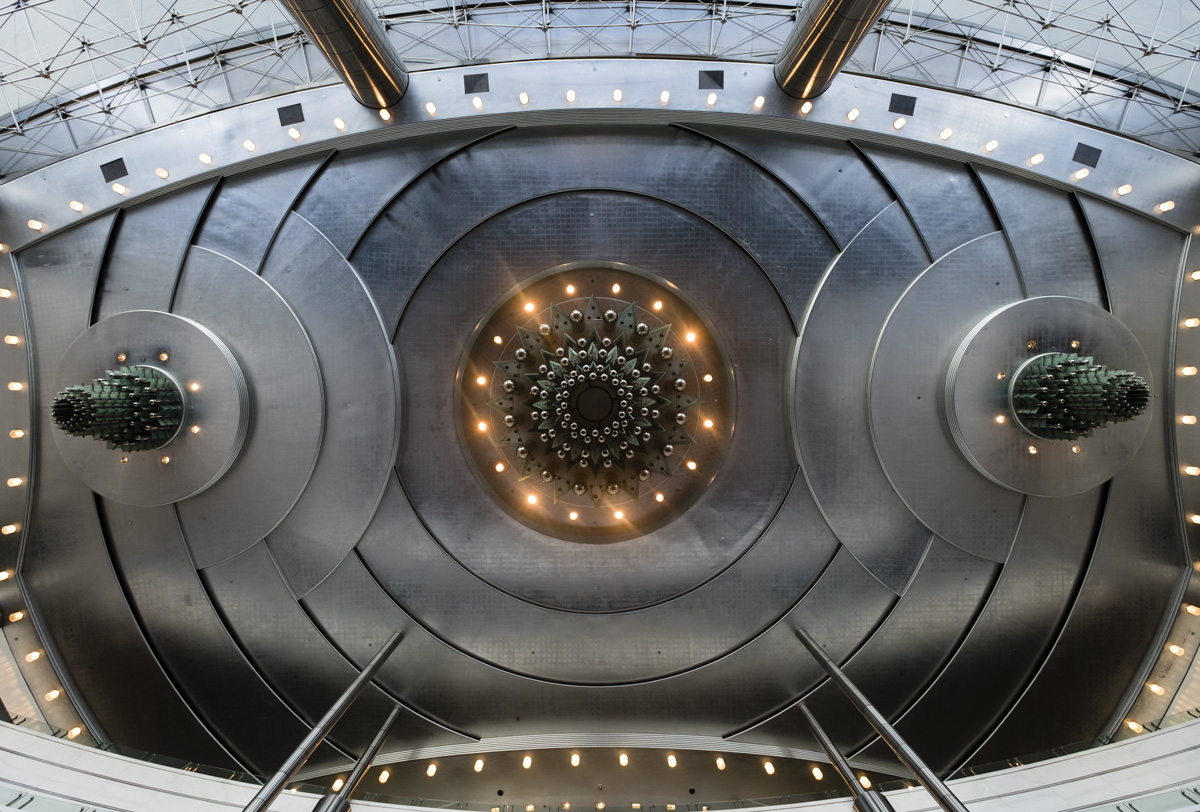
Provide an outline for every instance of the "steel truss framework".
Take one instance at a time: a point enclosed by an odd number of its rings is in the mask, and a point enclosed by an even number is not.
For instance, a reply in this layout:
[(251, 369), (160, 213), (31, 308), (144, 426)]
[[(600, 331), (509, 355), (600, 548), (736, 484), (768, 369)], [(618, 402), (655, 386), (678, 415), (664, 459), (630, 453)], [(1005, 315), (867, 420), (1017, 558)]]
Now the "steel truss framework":
[[(22, 173), (81, 149), (160, 123), (257, 96), (336, 79), (327, 65), (273, 0), (19, 0), (0, 13), (0, 174)], [(1200, 152), (1200, 79), (1193, 76), (1200, 53), (1200, 8), (1195, 0), (897, 0), (857, 52), (850, 70), (937, 85), (1039, 109), (1189, 153)], [(779, 0), (727, 2), (494, 0), (420, 0), (377, 5), (395, 47), (412, 69), (549, 57), (667, 55), (770, 62), (791, 29), (798, 3)]]

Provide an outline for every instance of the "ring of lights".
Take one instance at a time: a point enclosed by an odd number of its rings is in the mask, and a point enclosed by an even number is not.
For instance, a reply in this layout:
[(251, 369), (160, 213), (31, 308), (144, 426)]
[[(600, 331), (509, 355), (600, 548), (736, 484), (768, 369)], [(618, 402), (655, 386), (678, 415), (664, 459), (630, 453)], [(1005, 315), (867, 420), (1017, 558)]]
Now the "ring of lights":
[(964, 457), (989, 480), (1012, 490), (1040, 496), (1064, 496), (1085, 492), (1112, 478), (1139, 450), (1152, 418), (1152, 404), (1136, 419), (1096, 429), (1092, 436), (1069, 440), (1040, 439), (1022, 427), (1010, 409), (1011, 380), (1035, 357), (1060, 352), (1093, 356), (1098, 363), (1135, 372), (1153, 385), (1148, 360), (1131, 331), (1112, 314), (1087, 302), (1069, 297), (1040, 297), (1011, 304), (989, 315), (971, 330), (953, 357), (946, 377), (945, 398), (946, 414), (951, 433)]
[(51, 384), (53, 392), (87, 382), (118, 366), (151, 366), (173, 378), (184, 395), (182, 430), (166, 445), (149, 451), (122, 452), (92, 438), (72, 436), (52, 426), (48, 429), (64, 462), (92, 491), (120, 503), (146, 506), (170, 504), (200, 493), (220, 479), (236, 459), (246, 435), (249, 421), (248, 389), (237, 361), (221, 340), (203, 326), (189, 319), (157, 311), (128, 311), (102, 320), (76, 338), (60, 361)]
[(730, 358), (709, 320), (684, 293), (661, 277), (631, 266), (612, 263), (572, 263), (538, 273), (509, 290), (478, 324), (463, 354), (457, 379), (456, 424), (464, 451), (481, 486), (515, 518), (550, 535), (574, 541), (617, 541), (641, 535), (672, 521), (700, 497), (728, 451), (734, 426), (735, 391)]

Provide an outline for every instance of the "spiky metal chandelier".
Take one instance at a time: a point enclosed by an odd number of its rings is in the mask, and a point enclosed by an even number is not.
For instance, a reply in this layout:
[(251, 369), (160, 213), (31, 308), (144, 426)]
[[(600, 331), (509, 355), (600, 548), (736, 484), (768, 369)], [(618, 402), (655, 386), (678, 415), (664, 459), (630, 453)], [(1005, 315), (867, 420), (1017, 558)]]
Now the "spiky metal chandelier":
[(140, 451), (162, 448), (178, 433), (183, 413), (183, 396), (175, 382), (162, 371), (146, 366), (124, 366), (116, 370), (108, 370), (104, 377), (95, 379), (89, 384), (67, 387), (56, 396), (51, 407), (51, 419), (63, 431), (75, 436), (93, 438), (106, 443), (109, 449), (119, 448), (124, 451)]
[(1146, 409), (1150, 399), (1149, 389), (1145, 380), (1134, 373), (1123, 370), (1109, 370), (1091, 357), (1059, 352), (1035, 357), (1018, 374), (1012, 386), (1012, 408), (1021, 425), (1035, 435), (1047, 439), (1074, 439), (1091, 436), (1093, 431), (1110, 423), (1133, 420)]

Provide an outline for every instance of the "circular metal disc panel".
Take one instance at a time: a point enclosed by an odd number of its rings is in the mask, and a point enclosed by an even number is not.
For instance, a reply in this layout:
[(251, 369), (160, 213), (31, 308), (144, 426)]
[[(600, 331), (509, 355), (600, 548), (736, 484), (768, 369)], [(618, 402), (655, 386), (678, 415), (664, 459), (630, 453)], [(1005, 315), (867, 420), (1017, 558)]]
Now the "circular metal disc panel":
[(457, 381), (460, 440), (482, 486), (517, 519), (553, 536), (578, 541), (616, 541), (644, 534), (678, 517), (705, 491), (727, 453), (733, 432), (734, 388), (731, 362), (710, 321), (682, 291), (657, 275), (614, 263), (582, 263), (556, 267), (530, 278), (509, 291), (478, 325), (464, 354)]
[[(87, 330), (72, 343), (58, 365), (52, 385), (54, 391), (87, 382), (121, 366), (153, 366), (169, 374), (182, 386), (186, 396), (182, 431), (164, 447), (148, 451), (124, 452), (92, 438), (75, 437), (53, 427), (49, 428), (65, 464), (93, 491), (120, 503), (147, 506), (173, 503), (201, 492), (217, 481), (235, 460), (246, 434), (248, 422), (248, 391), (239, 366), (227, 348), (213, 333), (194, 321), (159, 311), (129, 311), (104, 319)], [(121, 352), (127, 357), (123, 363), (116, 360)]]
[(1152, 418), (1152, 404), (1136, 419), (1096, 429), (1092, 436), (1069, 440), (1049, 440), (1034, 436), (1020, 425), (1009, 407), (1009, 388), (1019, 369), (1035, 357), (1050, 353), (1071, 353), (1093, 357), (1098, 364), (1137, 373), (1153, 385), (1149, 362), (1132, 332), (1112, 314), (1092, 304), (1069, 297), (1042, 297), (1018, 302), (992, 313), (969, 333), (952, 359), (946, 378), (946, 415), (952, 434), (965, 458), (990, 480), (1015, 491), (1042, 496), (1065, 496), (1087, 491), (1112, 478), (1139, 450)]

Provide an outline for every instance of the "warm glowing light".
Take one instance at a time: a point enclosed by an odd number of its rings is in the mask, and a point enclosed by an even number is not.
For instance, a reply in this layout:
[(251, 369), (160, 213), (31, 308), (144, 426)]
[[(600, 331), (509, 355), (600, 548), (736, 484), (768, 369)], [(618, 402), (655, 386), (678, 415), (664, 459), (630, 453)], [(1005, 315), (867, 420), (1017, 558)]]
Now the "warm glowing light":
[(158, 357), (159, 360), (163, 362), (167, 361), (169, 358), (169, 354), (165, 352), (161, 352)]
[(1184, 320), (1183, 325), (1189, 328), (1200, 326), (1200, 318), (1193, 318), (1195, 317)]
[(1032, 455), (1036, 455), (1038, 452), (1037, 446), (1031, 445), (1027, 447), (1027, 452)]
[(866, 775), (859, 775), (859, 782), (865, 789), (869, 789), (871, 786), (871, 782)]
[(1132, 191), (1132, 186), (1129, 184), (1123, 184), (1116, 189), (1116, 193), (1118, 196), (1122, 196), (1126, 195)]
[(536, 504), (538, 500), (537, 496), (533, 494), (527, 495), (527, 502), (531, 505)]
[(520, 104), (524, 106), (529, 104), (530, 98), (526, 92), (521, 92), (518, 96)]
[(389, 121), (392, 117), (390, 112), (386, 109), (380, 109), (379, 114), (380, 118), (384, 121)]
[(716, 93), (714, 92), (707, 95), (706, 104), (709, 106), (714, 106), (716, 103), (718, 98)]
[(60, 689), (53, 689), (45, 694), (45, 701), (53, 701), (61, 695)]
[(1173, 645), (1168, 646), (1168, 650), (1175, 656), (1184, 656), (1185, 650), (1180, 646), (1172, 644)]
[(667, 758), (667, 762), (669, 767), (673, 768), (677, 766), (677, 760), (674, 754), (668, 754)]
[(660, 94), (659, 98), (661, 104), (667, 104), (670, 98), (670, 94), (668, 90), (663, 90)]
[[(345, 130), (346, 126), (345, 122), (340, 118), (336, 118), (333, 120), (333, 124), (337, 130), (341, 131)], [(427, 107), (428, 110), (428, 104)]]
[(426, 772), (427, 776), (432, 777), (436, 774), (437, 768), (436, 763), (430, 763), (427, 768)]
[(621, 288), (619, 284), (614, 283), (612, 287), (612, 291), (615, 295), (616, 294), (620, 292)]
[(801, 115), (806, 115), (811, 111), (813, 106), (811, 101), (806, 101), (801, 104), (800, 111)]
[(774, 765), (770, 761), (766, 761), (763, 765), (764, 769), (768, 775), (773, 775), (775, 771)]
[(1074, 444), (1071, 448), (1071, 452), (1075, 454), (1081, 453), (1080, 452), (1080, 446)]
[(20, 344), (20, 337), (13, 335), (7, 335), (4, 340), (6, 344), (12, 345), (16, 345)]
[(996, 415), (994, 419), (997, 424), (1004, 424), (1006, 421), (1006, 415)]
[(85, 208), (84, 204), (81, 202), (76, 200), (72, 200), (69, 204), (71, 209), (77, 212), (83, 212)]
[(567, 295), (572, 295), (575, 293), (575, 289), (574, 285), (568, 284), (565, 289)]
[(1194, 616), (1200, 616), (1200, 607), (1193, 605), (1189, 604), (1184, 607), (1186, 612)]
[(623, 92), (619, 89), (615, 89), (612, 94), (613, 101), (616, 103), (620, 103), (623, 98)]
[(535, 305), (532, 303), (527, 303), (523, 306), (526, 312), (531, 312), (535, 309)]
[(1166, 201), (1157, 205), (1157, 210), (1161, 212), (1167, 212), (1171, 210), (1175, 207), (1175, 203), (1172, 201)]
[(705, 419), (703, 422), (704, 427), (707, 428), (712, 428), (714, 424), (712, 420), (710, 419)]
[(1194, 376), (1197, 372), (1197, 368), (1193, 366), (1189, 366), (1181, 368), (1180, 373), (1185, 376)]
[(1143, 728), (1140, 724), (1134, 721), (1130, 720), (1126, 722), (1126, 726), (1131, 730), (1135, 732), (1142, 732)]
[(34, 662), (39, 659), (41, 655), (41, 651), (32, 651), (25, 656), (25, 661), (30, 663)]
[(12, 290), (4, 288), (0, 288), (0, 298), (7, 299), (12, 297)]
[(82, 728), (77, 726), (70, 729), (67, 734), (67, 738), (72, 739), (78, 737), (82, 732)]
[(301, 133), (296, 127), (292, 127), (287, 130), (288, 135), (294, 140), (298, 142), (301, 138)]
[(721, 757), (716, 757), (716, 763), (717, 769), (723, 771), (726, 767), (725, 760)]
[(657, 493), (655, 496), (655, 500), (660, 503), (664, 501), (665, 497), (662, 493)]
[(116, 355), (116, 360), (119, 362), (125, 362), (127, 355), (123, 352)]
[(495, 464), (495, 472), (501, 473), (505, 470), (505, 466), (503, 462), (499, 462)]
[(660, 301), (655, 301), (653, 304), (653, 309), (657, 311), (662, 309), (663, 305), (664, 304)]
[(197, 425), (192, 425), (190, 428), (190, 432), (193, 434), (198, 434), (200, 431), (200, 427)]
[(939, 139), (943, 141), (947, 140), (953, 135), (953, 130), (949, 128), (944, 128), (939, 134)]
[(696, 338), (695, 332), (688, 332), (685, 337), (688, 342), (694, 342)]
[(903, 128), (906, 123), (906, 119), (903, 117), (898, 117), (893, 123), (892, 125), (895, 130), (899, 130)]
[(11, 391), (20, 391), (24, 389), (23, 383), (19, 382), (10, 382), (8, 385), (8, 389)]
[(483, 102), (480, 96), (476, 96), (472, 98), (472, 106), (477, 110), (481, 110), (483, 106)]
[(15, 622), (19, 621), (24, 618), (24, 614), (21, 610), (10, 614), (8, 618), (10, 622)]
[(529, 755), (525, 755), (522, 761), (522, 767), (525, 769), (530, 769), (532, 765), (532, 757)]
[(256, 150), (256, 145), (252, 140), (247, 139), (243, 141), (243, 147), (248, 151), (252, 152)]
[(569, 514), (569, 520), (574, 521), (578, 519), (578, 513), (572, 510)]
[(1200, 270), (1195, 270), (1190, 273), (1190, 277), (1192, 281), (1200, 281)]
[(164, 464), (169, 464), (170, 462), (170, 457), (168, 456), (163, 456), (160, 461)]
[(1090, 170), (1085, 167), (1079, 169), (1072, 174), (1072, 177), (1076, 180), (1081, 180), (1085, 178), (1090, 174)]
[(571, 766), (575, 767), (579, 765), (580, 761), (580, 757), (578, 753), (572, 753), (570, 760)]
[(994, 139), (987, 142), (984, 146), (985, 151), (990, 152), (994, 151), (998, 146), (998, 141)]
[(425, 106), (426, 111), (430, 115), (436, 115), (437, 110), (436, 105), (432, 102), (427, 102)]
[(487, 380), (486, 376), (481, 376), (476, 377), (476, 383), (481, 386), (485, 385), (487, 384)]
[(36, 231), (40, 231), (45, 228), (45, 224), (41, 221), (35, 219), (31, 219), (27, 221), (27, 226), (31, 229)]
[(1161, 686), (1155, 683), (1149, 683), (1147, 686), (1152, 693), (1156, 695), (1161, 696), (1165, 693), (1165, 689)]
[(339, 777), (333, 782), (332, 787), (333, 790), (336, 791), (340, 790), (344, 784), (344, 779)]
[(848, 112), (846, 117), (848, 121), (853, 122), (859, 117), (860, 113), (858, 109), (854, 108)]
[(689, 460), (686, 464), (690, 471), (691, 470), (696, 470), (697, 466), (696, 462), (692, 461)]
[(6, 570), (2, 570), (4, 571), (0, 571), (0, 581), (8, 580), (11, 576), (10, 571)]
[(819, 781), (823, 779), (823, 772), (820, 767), (813, 767), (812, 772), (813, 778)]
[(1194, 466), (1186, 466), (1184, 469), (1185, 474), (1189, 476), (1200, 476), (1200, 467)]
[(386, 770), (382, 770), (379, 776), (379, 783), (386, 783), (390, 776), (390, 771)]
[(569, 89), (566, 94), (566, 100), (570, 103), (574, 103), (577, 97), (576, 93), (573, 89)]
[(128, 193), (128, 188), (120, 183), (113, 183), (111, 187), (116, 194), (125, 195)]
[(1180, 418), (1180, 422), (1186, 425), (1194, 425), (1197, 421), (1197, 417), (1193, 415), (1182, 415)]
[(1034, 155), (1029, 159), (1029, 163), (1035, 166), (1039, 164), (1044, 161), (1045, 156), (1040, 153)]
[(190, 391), (194, 392), (199, 391), (201, 387), (199, 383), (193, 382), (188, 387)]
[(704, 382), (712, 382), (713, 378), (714, 377), (710, 374), (706, 374), (703, 378)]
[[(6, 480), (7, 487), (17, 487), (21, 486), (24, 482), (23, 478), (17, 477), (13, 477)], [(1200, 473), (1200, 469), (1198, 469), (1198, 473)]]
[(482, 758), (478, 758), (474, 764), (474, 771), (478, 773), (482, 771), (484, 766), (484, 761)]
[(760, 110), (764, 107), (765, 103), (765, 98), (760, 95), (755, 98), (753, 105), (754, 109)]
[(155, 170), (155, 174), (161, 179), (168, 179), (170, 175), (167, 169), (159, 167)]
[(24, 437), (25, 431), (18, 429), (14, 429), (9, 432), (10, 438), (15, 439), (19, 439)]
[(606, 807), (604, 802), (598, 802), (596, 805), (596, 809), (598, 810), (602, 810)]
[(487, 430), (488, 425), (485, 421), (480, 421), (477, 425), (477, 429), (482, 432)]
[(622, 520), (624, 517), (623, 511), (617, 510), (614, 514), (614, 518), (618, 520)]
[(497, 335), (493, 337), (493, 342), (498, 345), (502, 344), (503, 340), (501, 336)]
[(214, 159), (209, 154), (205, 153), (201, 153), (198, 157), (200, 161), (206, 165), (212, 165)]
[(627, 766), (629, 762), (628, 757), (626, 753), (620, 753), (618, 759), (620, 766)]

